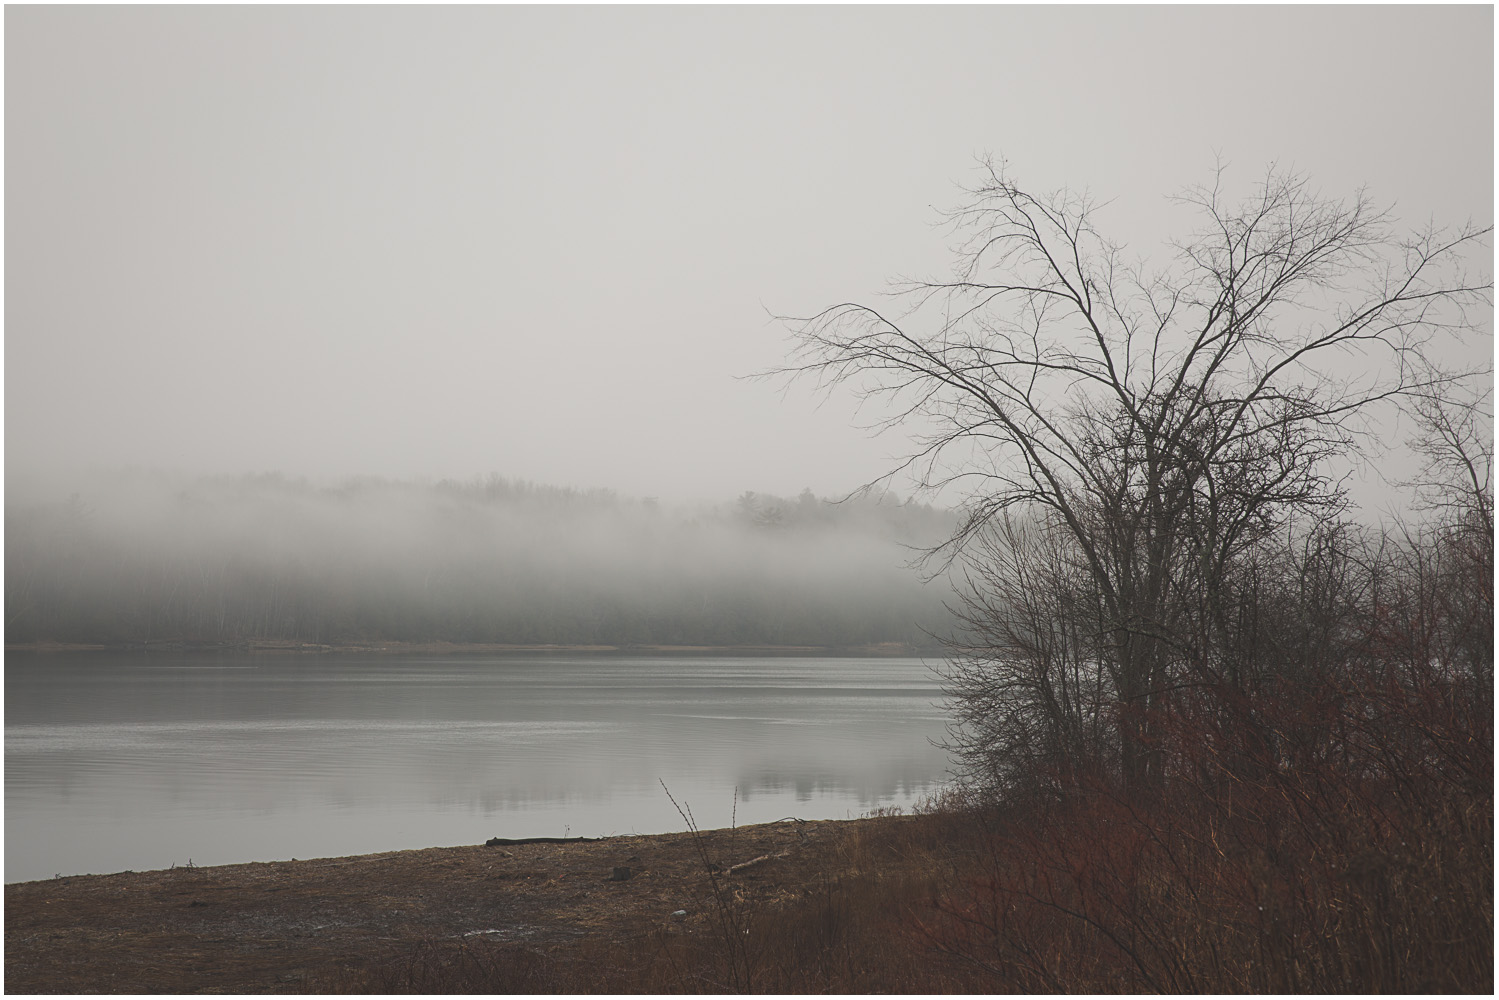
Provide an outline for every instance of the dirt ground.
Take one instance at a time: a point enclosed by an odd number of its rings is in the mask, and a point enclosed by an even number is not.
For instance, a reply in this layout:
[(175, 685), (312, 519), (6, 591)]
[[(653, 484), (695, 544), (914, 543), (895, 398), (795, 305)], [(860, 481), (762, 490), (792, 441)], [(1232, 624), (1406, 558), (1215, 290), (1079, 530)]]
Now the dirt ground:
[[(473, 939), (514, 942), (554, 951), (592, 938), (624, 943), (701, 928), (712, 918), (709, 880), (692, 833), (582, 841), (435, 848), (364, 856), (57, 878), (5, 886), (5, 990), (9, 992), (296, 993), (332, 990), (353, 974), (408, 951), (420, 942)], [(827, 873), (848, 867), (842, 846), (858, 825), (900, 822), (890, 818), (847, 821), (782, 822), (703, 833), (707, 856), (746, 901), (773, 905), (811, 890)]]

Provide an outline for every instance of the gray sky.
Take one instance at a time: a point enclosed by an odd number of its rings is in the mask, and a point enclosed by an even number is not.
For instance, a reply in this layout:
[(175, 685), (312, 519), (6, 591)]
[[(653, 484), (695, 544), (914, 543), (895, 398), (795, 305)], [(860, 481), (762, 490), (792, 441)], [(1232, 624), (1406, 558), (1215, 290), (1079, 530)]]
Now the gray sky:
[(734, 378), (781, 362), (787, 333), (766, 317), (877, 296), (891, 277), (942, 273), (949, 261), (936, 210), (954, 204), (982, 152), (1006, 155), (1018, 180), (1042, 190), (1070, 183), (1116, 199), (1098, 223), (1142, 251), (1168, 235), (1162, 196), (1206, 178), (1219, 151), (1247, 181), (1273, 159), (1304, 171), (1329, 195), (1366, 185), (1409, 223), (1493, 220), (1493, 8), (1463, 8), (403, 8), (6, 8), (6, 12), (6, 469), (12, 479), (52, 466), (153, 466), (189, 472), (279, 471), (316, 477), (500, 475), (681, 499), (729, 497), (745, 489), (837, 493), (881, 474), (906, 442), (857, 430), (851, 402)]

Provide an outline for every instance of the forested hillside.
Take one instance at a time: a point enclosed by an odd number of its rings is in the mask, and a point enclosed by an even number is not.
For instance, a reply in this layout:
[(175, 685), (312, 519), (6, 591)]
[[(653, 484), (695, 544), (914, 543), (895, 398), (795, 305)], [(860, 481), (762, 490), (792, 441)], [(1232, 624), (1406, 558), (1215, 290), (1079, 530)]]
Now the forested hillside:
[(276, 476), (187, 479), (134, 471), (100, 478), (63, 497), (8, 495), (6, 515), (6, 640), (107, 643), (273, 639), (330, 642), (361, 640), (605, 644), (778, 644), (840, 646), (884, 642), (927, 643), (924, 631), (945, 625), (945, 591), (909, 567), (915, 547), (933, 544), (952, 530), (951, 514), (882, 494), (831, 503), (804, 492), (795, 500), (746, 492), (734, 502), (688, 509), (614, 494), (533, 485), (499, 478), (430, 484), (367, 479), (324, 487)]

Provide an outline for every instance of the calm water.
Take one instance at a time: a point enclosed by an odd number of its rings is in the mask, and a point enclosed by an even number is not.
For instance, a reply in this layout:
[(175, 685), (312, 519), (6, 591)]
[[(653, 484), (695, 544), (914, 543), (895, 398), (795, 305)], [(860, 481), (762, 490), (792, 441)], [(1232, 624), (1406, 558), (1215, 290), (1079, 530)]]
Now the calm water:
[(737, 823), (854, 816), (879, 806), (908, 806), (943, 783), (947, 761), (928, 741), (943, 736), (940, 690), (918, 660), (831, 658), (152, 657), (10, 655), (5, 663), (5, 882), (70, 874), (357, 854), (406, 848), (479, 843), (492, 836), (589, 836), (681, 830), (685, 826), (662, 790), (661, 780), (705, 829), (731, 824), (738, 788)]

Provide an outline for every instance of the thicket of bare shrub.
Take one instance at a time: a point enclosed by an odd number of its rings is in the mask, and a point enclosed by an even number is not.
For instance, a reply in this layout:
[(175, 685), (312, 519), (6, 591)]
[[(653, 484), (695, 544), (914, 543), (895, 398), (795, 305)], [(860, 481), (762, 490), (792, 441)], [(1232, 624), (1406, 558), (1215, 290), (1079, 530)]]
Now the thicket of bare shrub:
[[(954, 749), (993, 819), (981, 874), (943, 896), (939, 915), (921, 921), (935, 946), (986, 970), (1002, 988), (1043, 991), (1289, 992), (1487, 992), (1493, 984), (1493, 538), (1490, 445), (1483, 437), (1450, 433), (1482, 412), (1429, 402), (1420, 409), (1427, 453), (1438, 458), (1420, 484), (1427, 500), (1421, 521), (1376, 532), (1326, 518), (1247, 547), (1216, 585), (1179, 609), (1172, 635), (1184, 649), (1210, 654), (1173, 672), (1173, 684), (1142, 706), (1118, 698), (1110, 679), (1107, 614), (1066, 533), (1005, 518), (980, 539), (965, 611), (970, 632), (947, 674), (957, 707)], [(1120, 741), (1137, 738), (1152, 780), (1128, 781)], [(1432, 468), (1460, 473), (1442, 481)]]
[(1051, 793), (1008, 800), (985, 841), (983, 872), (943, 898), (940, 915), (923, 921), (935, 945), (988, 971), (1007, 988), (1048, 991), (1329, 992), (1485, 992), (1493, 984), (1492, 717), (1474, 709), (1486, 700), (1474, 677), (1409, 677), (1410, 649), (1363, 635), (1352, 644), (1389, 659), (1359, 675), (1309, 684), (1280, 680), (1224, 709), (1208, 699), (1182, 697), (1156, 719), (1169, 779), (1153, 790), (1124, 792), (1106, 777), (1060, 776)]

